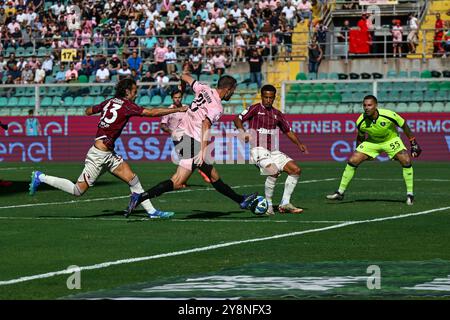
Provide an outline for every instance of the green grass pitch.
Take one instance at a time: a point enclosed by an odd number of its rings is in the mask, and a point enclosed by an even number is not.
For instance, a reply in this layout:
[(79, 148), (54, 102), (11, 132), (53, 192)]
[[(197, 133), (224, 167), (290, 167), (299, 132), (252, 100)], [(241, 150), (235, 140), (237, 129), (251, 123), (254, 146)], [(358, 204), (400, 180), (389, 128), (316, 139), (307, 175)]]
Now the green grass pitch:
[[(153, 199), (153, 204), (160, 209), (176, 211), (175, 218), (168, 220), (145, 219), (144, 211), (140, 208), (127, 220), (121, 214), (127, 204), (129, 191), (127, 185), (108, 174), (103, 175), (95, 186), (79, 199), (42, 185), (34, 197), (29, 196), (27, 191), (31, 170), (38, 169), (49, 174), (68, 178), (74, 181), (82, 170), (82, 163), (0, 164), (0, 179), (13, 181), (12, 187), (0, 187), (0, 299), (53, 299), (71, 297), (146, 283), (169, 283), (181, 278), (217, 275), (234, 269), (258, 275), (253, 266), (265, 266), (266, 273), (275, 276), (290, 276), (282, 270), (304, 265), (327, 267), (324, 263), (344, 264), (340, 270), (328, 269), (344, 276), (349, 263), (376, 264), (396, 266), (437, 261), (445, 267), (450, 260), (450, 163), (414, 163), (416, 203), (412, 206), (405, 205), (405, 189), (401, 167), (395, 162), (381, 163), (375, 161), (362, 165), (357, 171), (343, 201), (337, 203), (326, 200), (324, 195), (336, 191), (345, 163), (301, 163), (302, 176), (292, 198), (292, 203), (306, 209), (301, 215), (276, 214), (272, 217), (259, 217), (238, 208), (236, 204), (213, 190), (195, 173), (189, 182), (188, 188)], [(218, 170), (223, 180), (241, 193), (258, 192), (264, 194), (264, 179), (253, 165), (218, 165)], [(171, 176), (175, 169), (172, 163), (130, 163), (146, 189)], [(346, 291), (342, 296), (336, 291), (327, 297), (364, 297), (368, 298), (411, 297), (408, 293), (403, 294), (384, 287), (379, 291)], [(447, 277), (450, 273), (444, 267), (434, 273), (430, 268), (419, 269), (416, 265), (413, 277), (404, 276), (409, 286)], [(68, 290), (67, 285), (68, 274), (44, 275), (66, 269), (73, 264), (80, 267), (97, 266), (81, 272), (81, 290)], [(228, 292), (225, 296), (246, 298), (263, 297), (280, 299), (300, 297), (268, 290), (263, 293), (251, 293)], [(274, 199), (275, 205), (281, 200), (286, 174), (278, 179)], [(450, 289), (442, 291), (438, 297), (448, 297)], [(325, 297), (311, 290), (309, 297)], [(368, 276), (363, 272), (356, 272), (355, 276)], [(129, 260), (140, 257), (148, 257), (140, 261)], [(117, 262), (111, 265), (99, 265), (107, 262)], [(160, 296), (169, 296), (174, 293), (161, 293)], [(202, 292), (206, 297), (215, 293)]]

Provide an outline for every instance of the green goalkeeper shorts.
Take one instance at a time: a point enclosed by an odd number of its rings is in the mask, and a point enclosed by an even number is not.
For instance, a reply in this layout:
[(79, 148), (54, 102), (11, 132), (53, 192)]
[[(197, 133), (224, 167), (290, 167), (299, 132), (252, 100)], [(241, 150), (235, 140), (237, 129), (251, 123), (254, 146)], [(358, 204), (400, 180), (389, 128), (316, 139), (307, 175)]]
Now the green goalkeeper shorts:
[(363, 153), (372, 158), (376, 158), (380, 154), (383, 152), (387, 153), (387, 154), (391, 160), (397, 153), (403, 150), (407, 150), (400, 137), (397, 137), (392, 139), (385, 142), (376, 143), (365, 141), (359, 145), (356, 149), (356, 151)]

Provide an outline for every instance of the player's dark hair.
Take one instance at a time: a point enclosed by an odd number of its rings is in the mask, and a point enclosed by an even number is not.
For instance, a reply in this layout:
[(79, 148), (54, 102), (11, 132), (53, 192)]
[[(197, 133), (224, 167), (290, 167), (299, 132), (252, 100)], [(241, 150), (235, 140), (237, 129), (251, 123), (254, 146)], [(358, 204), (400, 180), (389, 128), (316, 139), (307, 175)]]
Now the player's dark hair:
[(171, 95), (172, 99), (173, 98), (175, 94), (179, 94), (179, 93), (183, 94), (184, 93), (180, 90), (176, 89), (172, 91), (170, 95)]
[(378, 104), (378, 102), (377, 98), (373, 95), (367, 95), (363, 98), (363, 102), (365, 100), (371, 99), (372, 100), (377, 104)]
[(231, 88), (235, 86), (236, 86), (237, 82), (236, 79), (231, 76), (227, 75), (223, 76), (218, 80), (218, 89)]
[(130, 78), (124, 78), (118, 82), (115, 88), (115, 97), (120, 98), (124, 98), (126, 95), (126, 90), (131, 90), (134, 84), (135, 85), (136, 85), (136, 81), (134, 79)]
[(273, 85), (267, 84), (265, 85), (261, 88), (261, 93), (269, 91), (267, 92), (274, 92), (276, 95), (277, 90), (276, 89)]

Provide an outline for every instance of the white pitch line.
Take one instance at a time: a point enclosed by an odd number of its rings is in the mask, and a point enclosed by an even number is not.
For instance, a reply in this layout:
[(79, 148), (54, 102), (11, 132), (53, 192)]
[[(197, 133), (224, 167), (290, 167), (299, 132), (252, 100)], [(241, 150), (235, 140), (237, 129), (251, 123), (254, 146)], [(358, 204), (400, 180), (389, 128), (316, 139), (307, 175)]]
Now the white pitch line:
[[(63, 205), (76, 203), (80, 203), (101, 201), (105, 201), (129, 198), (129, 195), (125, 196), (120, 196), (104, 198), (97, 198), (78, 200), (73, 200), (61, 202), (34, 203), (18, 205), (13, 205), (0, 207), (0, 209), (10, 209), (32, 207), (38, 206), (59, 205)], [(200, 191), (215, 191), (215, 188), (209, 188), (190, 189), (167, 192), (167, 194), (176, 193), (182, 193)], [(311, 180), (307, 180), (298, 182), (304, 184), (312, 183), (330, 181), (338, 180), (335, 178), (327, 178), (329, 179)], [(248, 185), (234, 186), (230, 188), (235, 189), (250, 187), (255, 187), (264, 186), (264, 184), (257, 184), (253, 185)], [(285, 184), (284, 183), (277, 183), (279, 184)]]
[[(350, 221), (330, 221), (322, 220), (318, 221), (286, 220), (277, 220), (271, 219), (267, 217), (269, 219), (260, 218), (262, 219), (241, 219), (243, 220), (235, 219), (171, 219), (167, 221), (174, 222), (214, 222), (249, 223), (307, 223), (322, 224), (320, 223), (329, 224), (336, 223), (349, 222)], [(99, 221), (97, 220), (108, 221), (145, 221), (147, 220), (151, 221), (155, 220), (144, 217), (139, 219), (111, 218), (80, 217), (14, 217), (0, 216), (0, 220), (82, 220), (92, 220)]]
[(34, 168), (31, 167), (9, 167), (5, 168), (0, 168), (0, 171), (4, 171), (17, 170), (32, 169)]
[(352, 225), (376, 222), (400, 219), (416, 216), (429, 214), (435, 212), (449, 210), (450, 207), (443, 207), (439, 208), (413, 213), (387, 217), (368, 220), (354, 221), (342, 223), (336, 225), (320, 228), (275, 235), (266, 237), (235, 241), (191, 249), (178, 251), (155, 255), (135, 258), (117, 260), (88, 266), (84, 266), (74, 269), (66, 269), (58, 271), (35, 275), (22, 277), (9, 280), (0, 281), (0, 286), (8, 285), (35, 280), (49, 278), (61, 275), (89, 270), (93, 270), (105, 268), (116, 265), (127, 264), (163, 258), (184, 255), (188, 254), (208, 251), (216, 249), (239, 245), (289, 237), (297, 236), (312, 233), (326, 231), (341, 228)]

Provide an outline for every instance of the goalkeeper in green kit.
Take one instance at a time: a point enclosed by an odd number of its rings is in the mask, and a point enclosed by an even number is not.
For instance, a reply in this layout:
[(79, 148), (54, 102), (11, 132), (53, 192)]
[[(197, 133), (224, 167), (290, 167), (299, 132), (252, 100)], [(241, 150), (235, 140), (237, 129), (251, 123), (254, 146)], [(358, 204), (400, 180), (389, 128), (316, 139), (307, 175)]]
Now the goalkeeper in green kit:
[(389, 110), (377, 108), (377, 100), (375, 96), (369, 95), (364, 97), (363, 104), (364, 113), (360, 115), (356, 123), (358, 131), (356, 151), (352, 154), (344, 171), (339, 188), (334, 194), (327, 195), (327, 199), (332, 200), (343, 200), (345, 191), (353, 177), (357, 167), (364, 161), (375, 158), (382, 152), (386, 152), (390, 159), (394, 159), (399, 161), (403, 168), (403, 176), (405, 181), (407, 192), (406, 204), (412, 205), (414, 201), (413, 188), (413, 170), (410, 157), (397, 131), (397, 127), (401, 127), (411, 143), (410, 151), (413, 158), (419, 156), (422, 150), (417, 143), (406, 122), (403, 118), (394, 112)]

